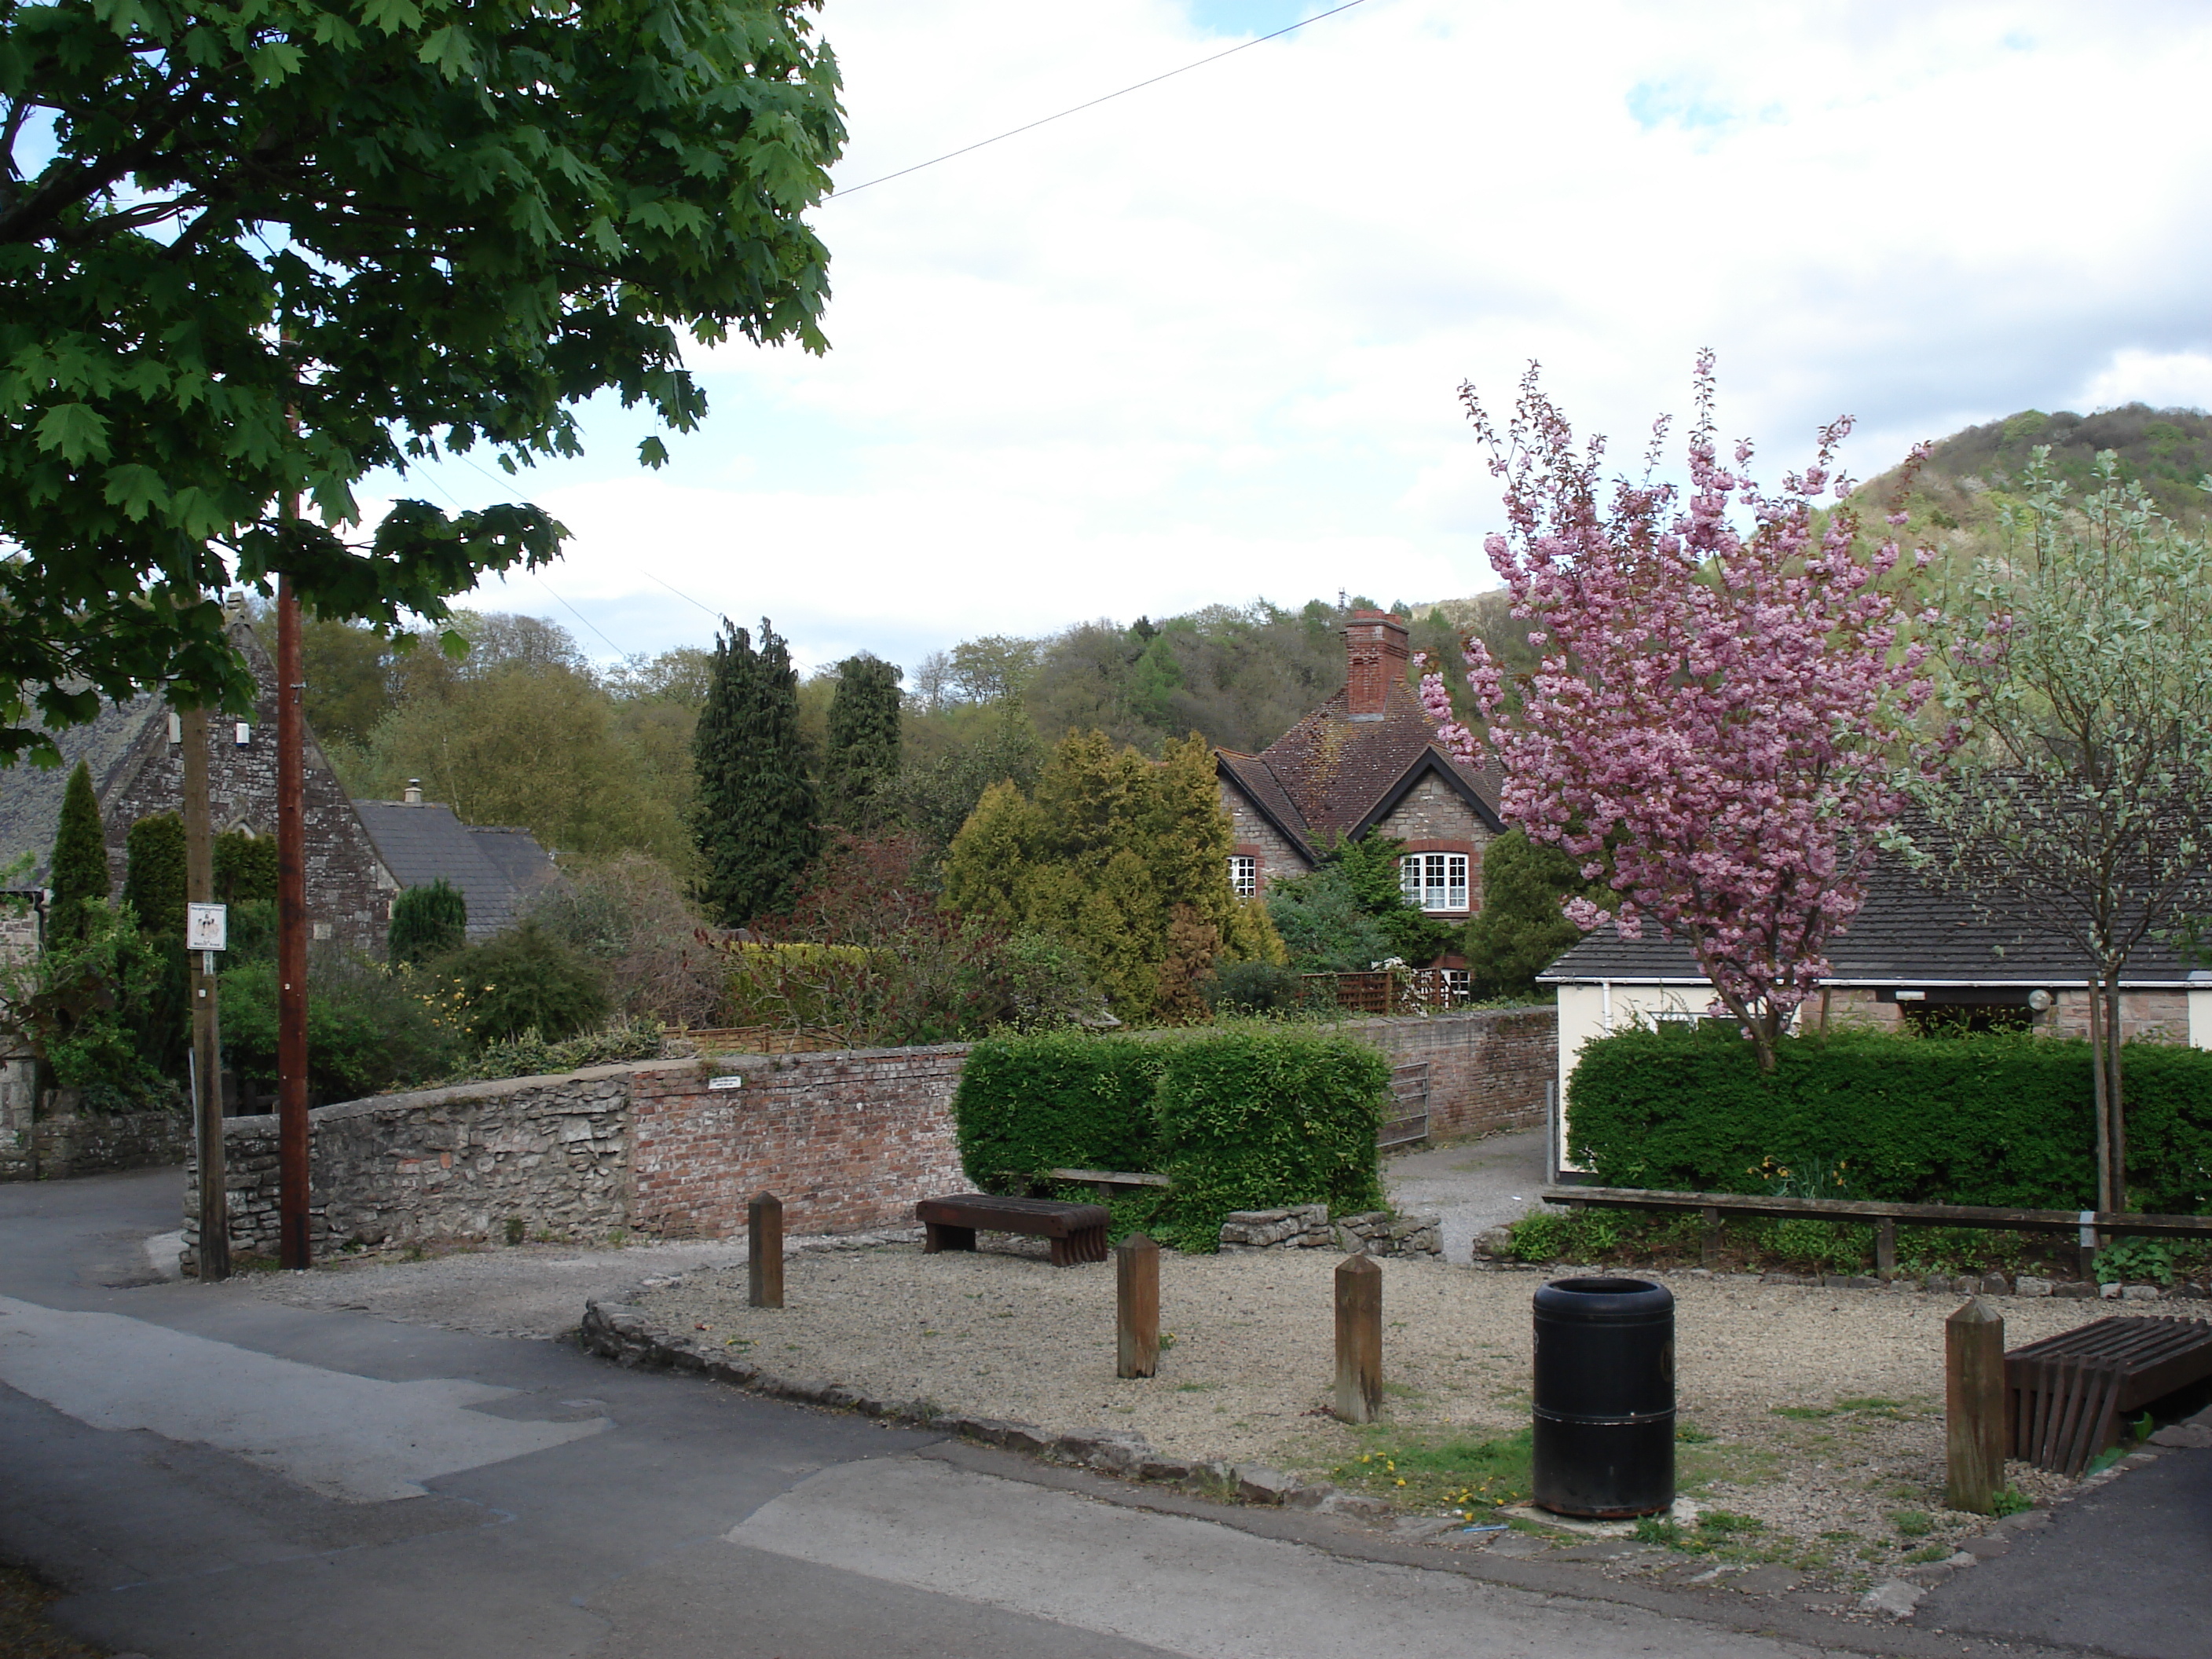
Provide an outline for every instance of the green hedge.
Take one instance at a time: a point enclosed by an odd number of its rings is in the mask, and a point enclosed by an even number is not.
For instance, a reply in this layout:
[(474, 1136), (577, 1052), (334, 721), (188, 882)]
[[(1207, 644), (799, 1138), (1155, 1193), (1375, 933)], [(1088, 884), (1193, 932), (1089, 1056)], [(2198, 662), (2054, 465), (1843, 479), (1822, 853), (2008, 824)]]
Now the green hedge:
[[(1024, 1192), (1043, 1170), (1070, 1167), (1165, 1173), (1174, 1184), (1164, 1193), (1146, 1190), (1114, 1202), (1116, 1236), (1140, 1228), (1180, 1249), (1214, 1250), (1222, 1218), (1231, 1211), (1325, 1201), (1338, 1214), (1382, 1207), (1376, 1142), (1390, 1073), (1381, 1054), (1352, 1040), (1291, 1030), (1223, 1032), (1158, 1040), (1063, 1033), (988, 1038), (972, 1050), (953, 1103), (961, 1152), (969, 1177), (988, 1191)], [(1069, 1188), (1063, 1196), (1088, 1199), (1090, 1189)]]
[[(1672, 1189), (1765, 1193), (1780, 1169), (1843, 1175), (1838, 1197), (2073, 1210), (2094, 1202), (2092, 1075), (2087, 1043), (2023, 1036), (1922, 1037), (1857, 1031), (1784, 1042), (1774, 1074), (1761, 1076), (1751, 1045), (1714, 1022), (1620, 1033), (1585, 1045), (1571, 1082), (1571, 1154), (1607, 1184)], [(2146, 1211), (2191, 1214), (2212, 1206), (2212, 1053), (2175, 1044), (2128, 1044), (2123, 1059), (2131, 1203)]]

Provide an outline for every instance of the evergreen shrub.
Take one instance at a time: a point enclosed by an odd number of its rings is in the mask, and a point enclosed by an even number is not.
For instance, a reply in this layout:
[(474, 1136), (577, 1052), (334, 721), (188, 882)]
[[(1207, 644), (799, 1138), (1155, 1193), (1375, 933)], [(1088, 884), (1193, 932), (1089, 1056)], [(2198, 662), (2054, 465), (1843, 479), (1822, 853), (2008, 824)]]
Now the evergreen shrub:
[(465, 895), (441, 877), (428, 884), (405, 888), (393, 902), (387, 931), (387, 955), (394, 965), (422, 963), (461, 949), (465, 940), (467, 914)]
[(126, 872), (123, 896), (143, 931), (155, 934), (181, 934), (185, 929), (187, 879), (186, 833), (182, 818), (173, 812), (146, 816), (131, 825), (126, 835)]
[[(991, 1038), (975, 1045), (953, 1103), (960, 1149), (967, 1175), (985, 1190), (1020, 1194), (1046, 1169), (1071, 1167), (1166, 1174), (1173, 1186), (1115, 1200), (1116, 1235), (1141, 1227), (1165, 1243), (1190, 1251), (1212, 1251), (1228, 1212), (1324, 1201), (1338, 1214), (1383, 1207), (1375, 1143), (1389, 1077), (1387, 1060), (1361, 1042), (1308, 1030), (1279, 1029), (1155, 1039), (1060, 1032)], [(1067, 1188), (1064, 1196), (1088, 1200), (1089, 1188)]]
[(274, 836), (256, 836), (239, 829), (215, 836), (212, 846), (212, 869), (216, 901), (232, 906), (252, 902), (274, 904), (277, 896), (277, 845)]
[[(1571, 1153), (1607, 1185), (1766, 1194), (1776, 1170), (1814, 1163), (1842, 1166), (1849, 1178), (1836, 1197), (2074, 1210), (2093, 1203), (2095, 1187), (2091, 1064), (2087, 1042), (2008, 1033), (1933, 1038), (1854, 1030), (1782, 1042), (1774, 1074), (1760, 1075), (1753, 1048), (1723, 1021), (1624, 1032), (1587, 1043), (1571, 1080)], [(2195, 1213), (2212, 1206), (2212, 1053), (2174, 1044), (2130, 1043), (2124, 1054), (2130, 1201), (2154, 1212)]]

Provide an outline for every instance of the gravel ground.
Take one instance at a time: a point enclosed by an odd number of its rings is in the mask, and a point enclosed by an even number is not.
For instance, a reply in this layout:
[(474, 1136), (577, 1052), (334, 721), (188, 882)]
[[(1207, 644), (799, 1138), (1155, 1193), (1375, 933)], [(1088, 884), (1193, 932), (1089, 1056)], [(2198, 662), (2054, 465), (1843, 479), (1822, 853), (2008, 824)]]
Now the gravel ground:
[[(643, 1305), (664, 1326), (720, 1339), (770, 1371), (836, 1381), (881, 1398), (927, 1400), (946, 1410), (1033, 1422), (1060, 1431), (1100, 1425), (1133, 1430), (1170, 1455), (1264, 1462), (1301, 1473), (1335, 1468), (1373, 1442), (1324, 1414), (1332, 1340), (1330, 1276), (1341, 1256), (1326, 1250), (1162, 1259), (1163, 1332), (1174, 1334), (1156, 1378), (1120, 1381), (1114, 1373), (1114, 1274), (1109, 1266), (1053, 1269), (1030, 1242), (986, 1237), (982, 1252), (927, 1256), (910, 1243), (793, 1257), (783, 1310), (747, 1308), (742, 1273), (708, 1270), (647, 1293)], [(1704, 1504), (1759, 1519), (1766, 1540), (1826, 1540), (1831, 1555), (1863, 1542), (1903, 1548), (1896, 1515), (1925, 1512), (1931, 1531), (1908, 1534), (1923, 1549), (1982, 1528), (1984, 1519), (1942, 1513), (1943, 1322), (1959, 1299), (1914, 1291), (1823, 1290), (1675, 1275), (1668, 1280), (1678, 1298), (1678, 1361), (1682, 1419), (1702, 1440), (1681, 1447), (1684, 1480)], [(1468, 1430), (1486, 1438), (1527, 1425), (1531, 1294), (1544, 1275), (1396, 1260), (1383, 1261), (1387, 1420), (1401, 1431)], [(2110, 1314), (2096, 1302), (1995, 1298), (2011, 1346)], [(2066, 1483), (2017, 1464), (2011, 1482), (2031, 1495), (2049, 1496)]]

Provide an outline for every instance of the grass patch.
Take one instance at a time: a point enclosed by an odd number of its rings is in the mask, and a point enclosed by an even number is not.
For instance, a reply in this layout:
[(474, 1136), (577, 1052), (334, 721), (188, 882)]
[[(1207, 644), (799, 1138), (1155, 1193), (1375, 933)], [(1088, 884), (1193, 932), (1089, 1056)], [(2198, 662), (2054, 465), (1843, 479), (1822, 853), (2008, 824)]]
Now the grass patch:
[(1799, 1406), (1778, 1406), (1769, 1408), (1772, 1414), (1793, 1420), (1808, 1421), (1824, 1419), (1834, 1415), (1837, 1408)]
[(1489, 1440), (1467, 1434), (1394, 1425), (1374, 1425), (1358, 1431), (1358, 1453), (1329, 1472), (1338, 1485), (1382, 1496), (1410, 1507), (1472, 1512), (1527, 1500), (1531, 1492), (1529, 1430)]
[(1675, 1437), (1679, 1443), (1696, 1445), (1712, 1443), (1717, 1437), (1710, 1431), (1691, 1423), (1678, 1423)]
[(1889, 1518), (1893, 1525), (1900, 1534), (1906, 1537), (1923, 1537), (1933, 1529), (1933, 1520), (1927, 1512), (1917, 1510), (1900, 1510), (1892, 1512)]

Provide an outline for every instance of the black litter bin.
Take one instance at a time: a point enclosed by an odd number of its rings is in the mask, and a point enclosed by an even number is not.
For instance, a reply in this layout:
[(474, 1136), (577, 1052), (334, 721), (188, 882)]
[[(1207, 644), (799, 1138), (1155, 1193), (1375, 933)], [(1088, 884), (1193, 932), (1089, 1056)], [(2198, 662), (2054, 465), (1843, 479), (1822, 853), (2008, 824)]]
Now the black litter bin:
[(1618, 1518), (1656, 1513), (1668, 1509), (1674, 1498), (1674, 1297), (1664, 1285), (1630, 1278), (1594, 1277), (1558, 1280), (1541, 1286), (1534, 1295), (1533, 1497), (1537, 1506), (1569, 1516)]

